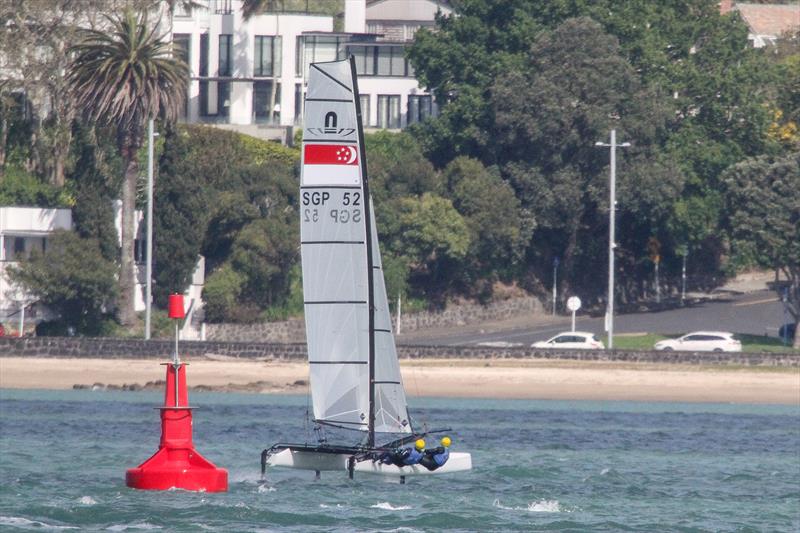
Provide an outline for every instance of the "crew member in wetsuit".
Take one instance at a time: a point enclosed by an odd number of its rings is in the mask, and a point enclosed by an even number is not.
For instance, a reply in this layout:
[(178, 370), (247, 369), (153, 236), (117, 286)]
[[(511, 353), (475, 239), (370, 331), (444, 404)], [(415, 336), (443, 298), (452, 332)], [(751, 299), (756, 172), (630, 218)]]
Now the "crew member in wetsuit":
[(425, 446), (425, 441), (422, 439), (417, 439), (415, 443), (414, 447), (408, 447), (384, 453), (379, 459), (382, 464), (393, 464), (399, 467), (414, 465), (420, 463), (424, 456)]
[(451, 439), (446, 436), (441, 439), (441, 446), (437, 447), (437, 448), (425, 450), (423, 458), (418, 462), (430, 471), (436, 470), (445, 464), (449, 458), (449, 451), (448, 449), (451, 444)]

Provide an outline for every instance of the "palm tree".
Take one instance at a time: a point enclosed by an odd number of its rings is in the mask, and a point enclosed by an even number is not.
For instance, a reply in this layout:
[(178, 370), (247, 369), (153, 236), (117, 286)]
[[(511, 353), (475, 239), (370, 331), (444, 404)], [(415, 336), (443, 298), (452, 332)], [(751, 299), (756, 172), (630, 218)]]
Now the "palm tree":
[(159, 116), (168, 121), (175, 120), (183, 104), (188, 76), (188, 67), (172, 54), (171, 44), (156, 33), (158, 25), (149, 25), (146, 14), (137, 15), (131, 9), (116, 17), (105, 16), (108, 26), (105, 31), (85, 30), (79, 43), (70, 48), (73, 58), (68, 68), (68, 82), (76, 100), (77, 108), (83, 110), (89, 120), (116, 127), (118, 148), (124, 164), (124, 178), (122, 187), (120, 291), (118, 318), (123, 325), (130, 326), (135, 322), (134, 297), (134, 221), (136, 186), (139, 169), (137, 153), (144, 143), (146, 122)]

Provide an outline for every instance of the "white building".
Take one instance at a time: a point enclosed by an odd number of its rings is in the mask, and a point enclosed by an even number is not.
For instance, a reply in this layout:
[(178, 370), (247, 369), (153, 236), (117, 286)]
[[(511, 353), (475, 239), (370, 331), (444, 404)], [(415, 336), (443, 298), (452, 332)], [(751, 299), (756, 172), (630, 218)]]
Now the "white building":
[(357, 60), (362, 107), (366, 127), (398, 129), (436, 113), (435, 103), (431, 95), (419, 86), (411, 66), (403, 54), (418, 27), (433, 26), (436, 10), (451, 11), (436, 0), (344, 0), (344, 31), (335, 32), (333, 16), (292, 12), (269, 12), (244, 20), (241, 11), (241, 0), (202, 0), (204, 7), (187, 11), (177, 10), (173, 20), (173, 38), (190, 67), (191, 77), (184, 120), (191, 123), (211, 123), (260, 137), (287, 139), (286, 134), (302, 121), (305, 84), (309, 62), (342, 59), (352, 54)]
[(18, 321), (27, 312), (29, 317), (38, 320), (51, 316), (40, 306), (30, 307), (37, 300), (29, 294), (9, 282), (6, 272), (9, 267), (16, 266), (19, 258), (30, 254), (34, 250), (47, 251), (47, 236), (58, 229), (72, 229), (72, 214), (70, 209), (47, 209), (32, 207), (0, 207), (0, 322)]
[[(71, 209), (64, 209), (29, 207), (0, 207), (0, 323), (6, 322), (16, 324), (24, 307), (27, 321), (36, 322), (53, 318), (52, 313), (42, 306), (36, 304), (36, 298), (10, 282), (6, 274), (7, 268), (17, 265), (20, 258), (26, 257), (35, 249), (46, 253), (48, 238), (55, 230), (73, 230)], [(136, 211), (135, 273), (137, 282), (135, 293), (135, 311), (144, 311), (146, 290), (145, 262), (145, 227), (142, 212)], [(192, 329), (194, 312), (202, 307), (201, 295), (204, 282), (204, 259), (201, 255), (194, 272), (191, 284), (184, 294), (187, 307), (192, 311), (181, 338), (197, 338), (198, 332)], [(115, 222), (118, 236), (121, 228), (121, 202), (115, 201)]]

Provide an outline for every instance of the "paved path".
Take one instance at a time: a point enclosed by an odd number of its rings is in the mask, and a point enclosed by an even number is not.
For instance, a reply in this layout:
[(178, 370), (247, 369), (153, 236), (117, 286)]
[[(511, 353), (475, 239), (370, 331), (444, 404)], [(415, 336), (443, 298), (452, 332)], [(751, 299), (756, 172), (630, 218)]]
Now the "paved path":
[[(777, 328), (783, 323), (791, 320), (784, 315), (782, 304), (773, 291), (762, 290), (743, 294), (723, 294), (696, 304), (668, 310), (623, 314), (615, 317), (615, 334), (648, 332), (675, 335), (695, 330), (719, 330), (747, 334), (776, 336)], [(405, 344), (448, 345), (466, 345), (487, 342), (504, 342), (528, 344), (549, 338), (557, 333), (570, 329), (570, 317), (535, 316), (523, 317), (511, 321), (490, 323), (400, 336), (398, 342)], [(593, 332), (599, 335), (604, 333), (604, 319), (578, 315), (575, 329)]]

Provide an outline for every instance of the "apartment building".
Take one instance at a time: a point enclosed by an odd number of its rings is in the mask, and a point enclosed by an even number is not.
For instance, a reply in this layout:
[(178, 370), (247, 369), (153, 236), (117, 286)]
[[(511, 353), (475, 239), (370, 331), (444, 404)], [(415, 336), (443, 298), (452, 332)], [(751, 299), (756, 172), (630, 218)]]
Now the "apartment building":
[(200, 8), (184, 11), (179, 6), (172, 21), (173, 40), (190, 67), (191, 75), (184, 120), (190, 123), (210, 123), (262, 137), (275, 137), (277, 131), (288, 131), (302, 122), (305, 84), (310, 62), (342, 59), (352, 54), (356, 58), (360, 84), (362, 108), (366, 127), (400, 129), (436, 113), (436, 104), (432, 95), (419, 86), (411, 66), (404, 56), (405, 49), (419, 27), (433, 26), (436, 11), (450, 11), (440, 0), (344, 0), (343, 31), (334, 31), (333, 16), (302, 12), (270, 11), (245, 20), (241, 10), (241, 0), (202, 0)]

